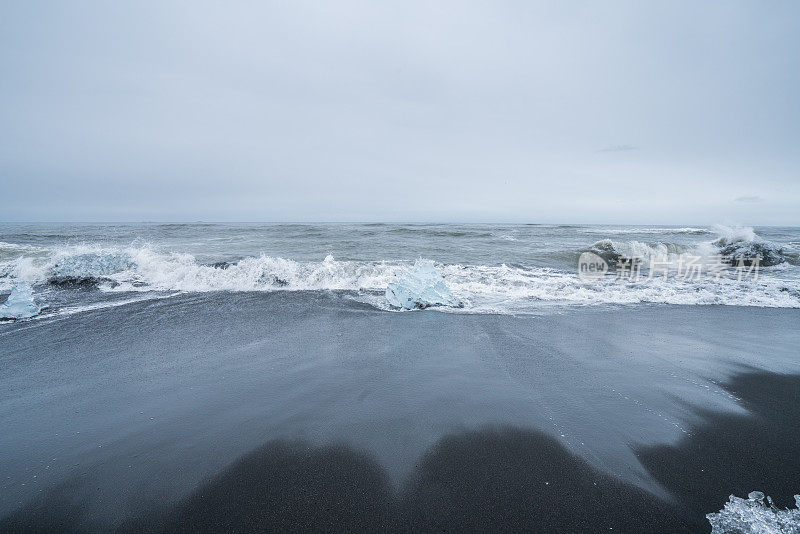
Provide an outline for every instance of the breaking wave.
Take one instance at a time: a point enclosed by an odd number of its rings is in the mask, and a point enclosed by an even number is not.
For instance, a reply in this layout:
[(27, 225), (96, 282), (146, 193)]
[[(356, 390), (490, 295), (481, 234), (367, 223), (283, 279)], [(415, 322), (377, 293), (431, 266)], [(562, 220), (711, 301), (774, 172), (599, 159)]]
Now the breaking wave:
[(717, 236), (715, 240), (692, 245), (664, 242), (647, 243), (639, 241), (617, 241), (610, 239), (604, 239), (596, 242), (587, 250), (600, 256), (612, 267), (618, 264), (623, 258), (637, 260), (644, 262), (675, 263), (681, 260), (686, 260), (689, 255), (706, 259), (706, 263), (712, 256), (730, 265), (737, 265), (740, 261), (745, 265), (751, 265), (755, 257), (759, 257), (759, 266), (764, 267), (772, 267), (787, 262), (798, 266), (798, 255), (785, 247), (763, 239), (750, 227), (727, 227), (717, 225), (716, 230)]
[[(14, 255), (0, 264), (0, 291), (5, 292), (19, 282), (31, 283), (37, 295), (49, 287), (54, 290), (78, 287), (106, 293), (154, 292), (267, 291), (349, 291), (356, 298), (383, 309), (393, 309), (385, 292), (391, 284), (407, 279), (414, 264), (408, 261), (359, 261), (337, 260), (330, 255), (319, 261), (300, 261), (263, 254), (202, 263), (192, 254), (168, 251), (154, 246), (138, 244), (125, 247), (107, 247), (83, 244)], [(612, 276), (592, 281), (581, 281), (574, 268), (533, 267), (521, 264), (477, 265), (430, 262), (431, 267), (441, 275), (445, 290), (452, 296), (453, 309), (476, 313), (524, 313), (549, 305), (576, 305), (658, 303), (694, 305), (706, 304), (800, 308), (800, 291), (794, 266), (774, 267), (769, 276), (740, 280), (731, 277), (687, 279), (675, 277), (646, 279), (635, 282), (617, 280)], [(751, 228), (722, 233), (717, 240), (693, 245), (673, 243), (600, 240), (589, 249), (613, 264), (623, 257), (673, 261), (687, 254), (718, 254), (721, 247), (761, 241)], [(424, 303), (431, 300), (424, 295), (405, 295), (409, 303)]]
[(689, 246), (672, 243), (657, 243), (649, 244), (638, 241), (627, 241), (621, 242), (608, 239), (604, 239), (593, 244), (589, 251), (594, 253), (601, 257), (612, 266), (617, 264), (622, 258), (659, 261), (668, 261), (672, 258), (685, 253), (690, 250)]
[(718, 237), (713, 243), (718, 246), (725, 246), (733, 243), (742, 242), (750, 242), (760, 240), (760, 237), (757, 235), (752, 227), (715, 225), (715, 232)]
[(781, 245), (765, 240), (756, 234), (752, 227), (731, 227), (717, 226), (719, 237), (713, 243), (719, 250), (720, 254), (727, 258), (728, 263), (735, 264), (741, 262), (747, 265), (752, 264), (752, 258), (760, 257), (760, 265), (766, 267), (775, 266), (787, 262), (797, 264), (798, 257)]
[(0, 288), (9, 288), (16, 279), (35, 284), (69, 285), (91, 284), (108, 291), (180, 291), (195, 292), (218, 291), (253, 291), (285, 288), (297, 290), (358, 290), (383, 289), (402, 265), (383, 262), (361, 262), (337, 261), (330, 255), (320, 262), (302, 262), (264, 255), (249, 257), (233, 262), (222, 261), (207, 265), (197, 262), (193, 255), (185, 253), (165, 252), (149, 246), (118, 248), (106, 248), (82, 245), (63, 248), (44, 258), (23, 257), (0, 263)]

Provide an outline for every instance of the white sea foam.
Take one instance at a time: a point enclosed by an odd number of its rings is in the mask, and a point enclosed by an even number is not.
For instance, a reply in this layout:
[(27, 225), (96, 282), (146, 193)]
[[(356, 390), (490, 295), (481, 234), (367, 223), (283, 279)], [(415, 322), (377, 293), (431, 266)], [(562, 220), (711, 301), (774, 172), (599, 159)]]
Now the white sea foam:
[(598, 281), (583, 282), (575, 274), (549, 269), (521, 269), (504, 265), (499, 267), (449, 265), (441, 269), (447, 284), (456, 296), (467, 303), (467, 309), (505, 312), (520, 312), (537, 303), (594, 305), (607, 304), (659, 303), (692, 305), (701, 304), (780, 307), (800, 308), (800, 291), (782, 282), (762, 277), (757, 280), (714, 279), (702, 278), (694, 280), (653, 278), (627, 283), (610, 276)]
[[(25, 256), (0, 263), (0, 290), (7, 290), (20, 279), (37, 286), (66, 279), (90, 281), (104, 292), (175, 292), (315, 290), (343, 290), (356, 292), (360, 298), (380, 307), (390, 308), (384, 292), (397, 276), (413, 266), (409, 261), (341, 261), (329, 256), (320, 261), (299, 261), (262, 254), (245, 258), (231, 264), (203, 265), (192, 254), (171, 252), (148, 245), (122, 247), (103, 247), (92, 245), (60, 247), (47, 255)], [(461, 311), (474, 312), (522, 313), (549, 304), (574, 304), (583, 305), (653, 303), (783, 307), (800, 308), (797, 266), (787, 265), (755, 280), (739, 280), (728, 278), (687, 280), (676, 277), (647, 279), (636, 282), (622, 282), (610, 276), (598, 281), (581, 281), (575, 271), (504, 265), (466, 265), (437, 263), (436, 267), (455, 300), (464, 305)], [(658, 259), (683, 254), (677, 245), (609, 241), (614, 250)]]
[(161, 254), (148, 249), (141, 249), (133, 257), (137, 267), (133, 273), (122, 273), (108, 277), (119, 284), (114, 289), (118, 291), (146, 289), (192, 291), (196, 292), (226, 290), (231, 291), (249, 291), (285, 289), (300, 290), (383, 290), (401, 265), (392, 265), (381, 262), (359, 262), (337, 261), (330, 255), (320, 262), (299, 262), (288, 259), (264, 255), (246, 258), (225, 268), (198, 264), (190, 254)]
[(36, 252), (46, 250), (41, 247), (35, 246), (35, 245), (11, 243), (0, 241), (0, 252), (12, 252), (16, 253), (23, 252)]
[(740, 226), (735, 226), (715, 225), (714, 229), (718, 237), (715, 242), (720, 246), (724, 246), (732, 243), (741, 242), (750, 242), (760, 240), (760, 237), (757, 235), (752, 227)]
[(175, 292), (176, 293), (154, 295), (150, 294), (128, 299), (110, 301), (78, 306), (70, 306), (59, 309), (46, 317), (63, 317), (85, 312), (118, 307), (134, 303), (155, 300), (159, 300), (173, 297), (181, 293)]
[(613, 235), (636, 234), (665, 234), (669, 233), (676, 234), (694, 234), (699, 235), (712, 233), (710, 229), (695, 227), (669, 228), (647, 227), (617, 228), (609, 228), (602, 227), (598, 228), (587, 228), (582, 230), (586, 232)]
[(712, 534), (800, 534), (800, 495), (794, 495), (797, 508), (781, 510), (774, 506), (770, 497), (765, 497), (763, 493), (756, 491), (749, 493), (747, 500), (731, 495), (721, 511), (716, 513), (707, 514), (707, 518), (712, 526)]
[(674, 260), (679, 256), (692, 250), (689, 246), (672, 243), (665, 243), (659, 242), (650, 244), (638, 241), (617, 241), (609, 239), (604, 239), (592, 245), (591, 250), (602, 256), (606, 259), (615, 261), (621, 258), (648, 260), (661, 262)]

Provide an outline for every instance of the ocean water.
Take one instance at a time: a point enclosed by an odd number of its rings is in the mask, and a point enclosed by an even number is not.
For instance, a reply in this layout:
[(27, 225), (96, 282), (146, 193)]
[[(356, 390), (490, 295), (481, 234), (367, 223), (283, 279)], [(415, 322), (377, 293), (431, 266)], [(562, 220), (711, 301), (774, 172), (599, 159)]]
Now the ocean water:
[[(419, 259), (431, 260), (460, 305), (441, 309), (463, 313), (540, 313), (563, 307), (645, 303), (745, 305), (800, 308), (800, 228), (536, 225), (437, 224), (4, 224), (0, 225), (0, 299), (21, 281), (31, 284), (37, 304), (45, 307), (42, 317), (112, 306), (137, 300), (168, 297), (180, 293), (271, 291), (334, 291), (381, 309), (394, 310), (385, 294), (386, 287)], [(577, 271), (579, 255), (592, 250), (613, 264), (608, 274), (600, 280), (580, 280)], [(737, 272), (735, 265), (720, 264), (719, 253), (748, 250), (771, 255), (757, 271)], [(613, 266), (620, 257), (637, 258), (642, 268), (639, 279), (622, 278)], [(687, 276), (680, 268), (691, 258), (699, 258), (709, 275)]]

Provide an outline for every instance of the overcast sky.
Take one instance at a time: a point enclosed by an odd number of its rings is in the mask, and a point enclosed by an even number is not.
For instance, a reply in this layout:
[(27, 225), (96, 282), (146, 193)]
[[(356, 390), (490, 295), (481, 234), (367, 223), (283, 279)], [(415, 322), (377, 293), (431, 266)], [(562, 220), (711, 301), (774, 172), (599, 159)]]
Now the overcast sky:
[(800, 224), (800, 1), (515, 2), (170, 2), (0, 1), (0, 220), (141, 221), (245, 220), (252, 221), (455, 221)]

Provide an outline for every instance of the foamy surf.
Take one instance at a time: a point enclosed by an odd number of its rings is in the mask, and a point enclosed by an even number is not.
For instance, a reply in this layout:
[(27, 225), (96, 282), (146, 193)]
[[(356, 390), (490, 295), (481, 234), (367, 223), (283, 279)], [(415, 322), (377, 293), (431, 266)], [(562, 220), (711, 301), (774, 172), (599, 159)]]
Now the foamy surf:
[[(750, 228), (718, 228), (715, 239), (688, 233), (695, 228), (667, 229), (664, 238), (683, 233), (692, 236), (683, 241), (656, 241), (603, 239), (582, 248), (568, 240), (580, 242), (572, 228), (531, 229), (522, 227), (493, 232), (416, 229), (399, 233), (411, 242), (427, 246), (439, 239), (452, 248), (462, 243), (481, 253), (474, 257), (486, 260), (479, 246), (498, 247), (497, 235), (515, 234), (516, 242), (501, 240), (505, 252), (496, 256), (512, 258), (536, 243), (537, 231), (551, 240), (553, 231), (563, 236), (564, 244), (552, 254), (554, 267), (545, 267), (525, 261), (492, 264), (446, 261), (437, 258), (393, 259), (391, 249), (382, 247), (385, 259), (338, 259), (331, 254), (312, 261), (267, 254), (217, 256), (214, 261), (200, 261), (197, 255), (161, 244), (137, 241), (125, 246), (91, 243), (13, 246), (0, 255), (0, 291), (7, 291), (20, 282), (31, 285), (37, 299), (47, 299), (53, 290), (76, 291), (62, 295), (80, 297), (83, 291), (99, 291), (106, 294), (235, 291), (342, 291), (381, 309), (405, 308), (389, 298), (398, 294), (386, 290), (399, 280), (411, 280), (416, 260), (424, 259), (441, 279), (441, 293), (452, 297), (430, 300), (426, 284), (408, 284), (402, 300), (420, 307), (434, 306), (464, 313), (527, 313), (558, 305), (620, 305), (646, 303), (800, 308), (800, 275), (796, 251), (789, 245), (773, 245)], [(596, 253), (614, 267), (624, 258), (636, 258), (645, 269), (652, 262), (665, 264), (673, 271), (693, 255), (715, 263), (725, 277), (688, 279), (677, 276), (647, 276), (632, 282), (609, 276), (588, 282), (577, 277), (576, 260), (582, 249)], [(783, 261), (763, 267), (758, 278), (738, 280), (732, 275), (734, 266), (718, 257), (727, 246), (739, 251), (774, 251)], [(367, 235), (383, 234), (370, 227)], [(318, 228), (308, 235), (319, 236)], [(630, 228), (637, 233), (643, 228)]]
[(587, 233), (597, 233), (610, 235), (641, 234), (689, 234), (696, 235), (713, 234), (714, 231), (706, 228), (694, 227), (681, 227), (677, 228), (671, 227), (640, 227), (624, 228), (602, 227), (585, 228), (583, 231)]

